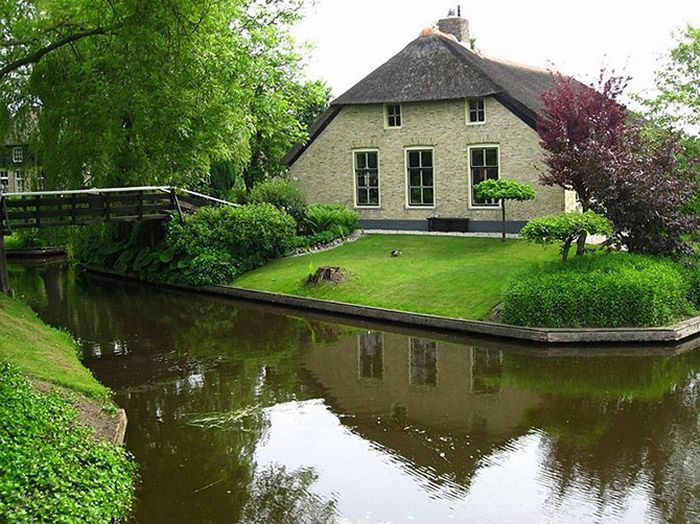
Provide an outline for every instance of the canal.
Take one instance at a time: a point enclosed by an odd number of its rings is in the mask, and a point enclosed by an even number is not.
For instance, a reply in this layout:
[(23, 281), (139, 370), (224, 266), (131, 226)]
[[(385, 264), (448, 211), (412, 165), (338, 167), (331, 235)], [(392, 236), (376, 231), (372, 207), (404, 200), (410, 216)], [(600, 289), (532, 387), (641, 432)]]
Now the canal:
[(322, 522), (342, 519), (353, 522), (700, 522), (700, 349), (698, 340), (672, 356), (635, 348), (554, 351), (408, 331), (396, 327), (342, 323), (318, 317), (99, 279), (58, 264), (10, 267), (13, 286), (47, 323), (67, 330), (79, 340), (85, 363), (100, 380), (115, 391), (117, 404), (126, 409), (129, 420), (126, 446), (139, 463), (140, 477), (134, 520), (141, 523), (204, 522)]

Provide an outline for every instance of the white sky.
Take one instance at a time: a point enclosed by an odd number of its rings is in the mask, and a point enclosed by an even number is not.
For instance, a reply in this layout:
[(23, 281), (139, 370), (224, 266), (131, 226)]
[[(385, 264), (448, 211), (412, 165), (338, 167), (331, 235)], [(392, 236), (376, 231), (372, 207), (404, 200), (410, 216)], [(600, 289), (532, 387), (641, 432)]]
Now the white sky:
[(307, 8), (308, 15), (294, 30), (295, 37), (313, 45), (306, 74), (313, 79), (325, 79), (337, 97), (417, 37), (420, 30), (433, 24), (459, 3), (464, 17), (469, 20), (471, 35), (477, 39), (476, 44), (483, 54), (543, 67), (551, 67), (584, 81), (595, 79), (602, 65), (633, 78), (629, 90), (639, 92), (651, 88), (660, 57), (672, 47), (674, 32), (688, 24), (700, 25), (700, 0), (667, 0), (653, 3), (647, 0), (587, 0), (576, 2), (569, 0), (495, 0), (476, 2), (453, 0), (317, 0), (316, 5)]

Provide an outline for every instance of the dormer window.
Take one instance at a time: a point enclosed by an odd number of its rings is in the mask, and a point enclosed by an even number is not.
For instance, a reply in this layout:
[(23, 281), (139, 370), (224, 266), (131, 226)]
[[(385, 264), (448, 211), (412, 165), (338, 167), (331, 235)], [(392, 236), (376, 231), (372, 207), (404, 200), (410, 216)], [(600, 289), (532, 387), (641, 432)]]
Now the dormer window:
[(400, 128), (402, 125), (401, 104), (388, 104), (385, 106), (386, 128)]
[(485, 106), (483, 97), (476, 97), (474, 98), (470, 98), (467, 100), (468, 124), (477, 124), (485, 122)]
[(12, 150), (12, 157), (13, 163), (22, 163), (23, 161), (23, 151), (22, 147), (13, 147)]

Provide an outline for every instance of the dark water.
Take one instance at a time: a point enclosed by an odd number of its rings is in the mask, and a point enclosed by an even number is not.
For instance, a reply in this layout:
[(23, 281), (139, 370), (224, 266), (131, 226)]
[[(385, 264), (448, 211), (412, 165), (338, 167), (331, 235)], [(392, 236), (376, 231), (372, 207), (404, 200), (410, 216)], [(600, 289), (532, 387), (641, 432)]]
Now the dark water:
[(616, 357), (577, 352), (562, 357), (496, 342), (476, 342), (366, 326), (352, 326), (251, 306), (95, 279), (56, 265), (32, 268), (14, 266), (11, 277), (16, 288), (45, 320), (80, 337), (86, 363), (98, 378), (115, 390), (117, 403), (126, 409), (129, 419), (127, 446), (139, 462), (142, 481), (134, 518), (136, 522), (322, 522), (328, 520), (370, 522), (700, 522), (700, 350), (689, 348), (675, 356), (652, 356), (647, 350), (625, 357), (626, 348), (615, 348)]

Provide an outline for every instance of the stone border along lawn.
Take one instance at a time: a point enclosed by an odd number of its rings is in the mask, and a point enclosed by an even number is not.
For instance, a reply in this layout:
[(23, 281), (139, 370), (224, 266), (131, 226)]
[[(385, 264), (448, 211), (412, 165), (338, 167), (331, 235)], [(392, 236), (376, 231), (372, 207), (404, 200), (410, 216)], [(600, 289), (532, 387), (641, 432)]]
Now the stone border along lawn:
[[(241, 276), (232, 284), (237, 287), (397, 310), (473, 320), (483, 319), (499, 303), (502, 291), (512, 273), (530, 265), (557, 259), (559, 253), (555, 247), (547, 248), (511, 238), (506, 243), (490, 238), (412, 235), (371, 235), (332, 250), (296, 257), (277, 260)], [(339, 266), (350, 272), (350, 279), (339, 286), (324, 285), (315, 288), (304, 285), (303, 279), (322, 265)], [(400, 256), (391, 258), (391, 252), (396, 249), (402, 251)]]

